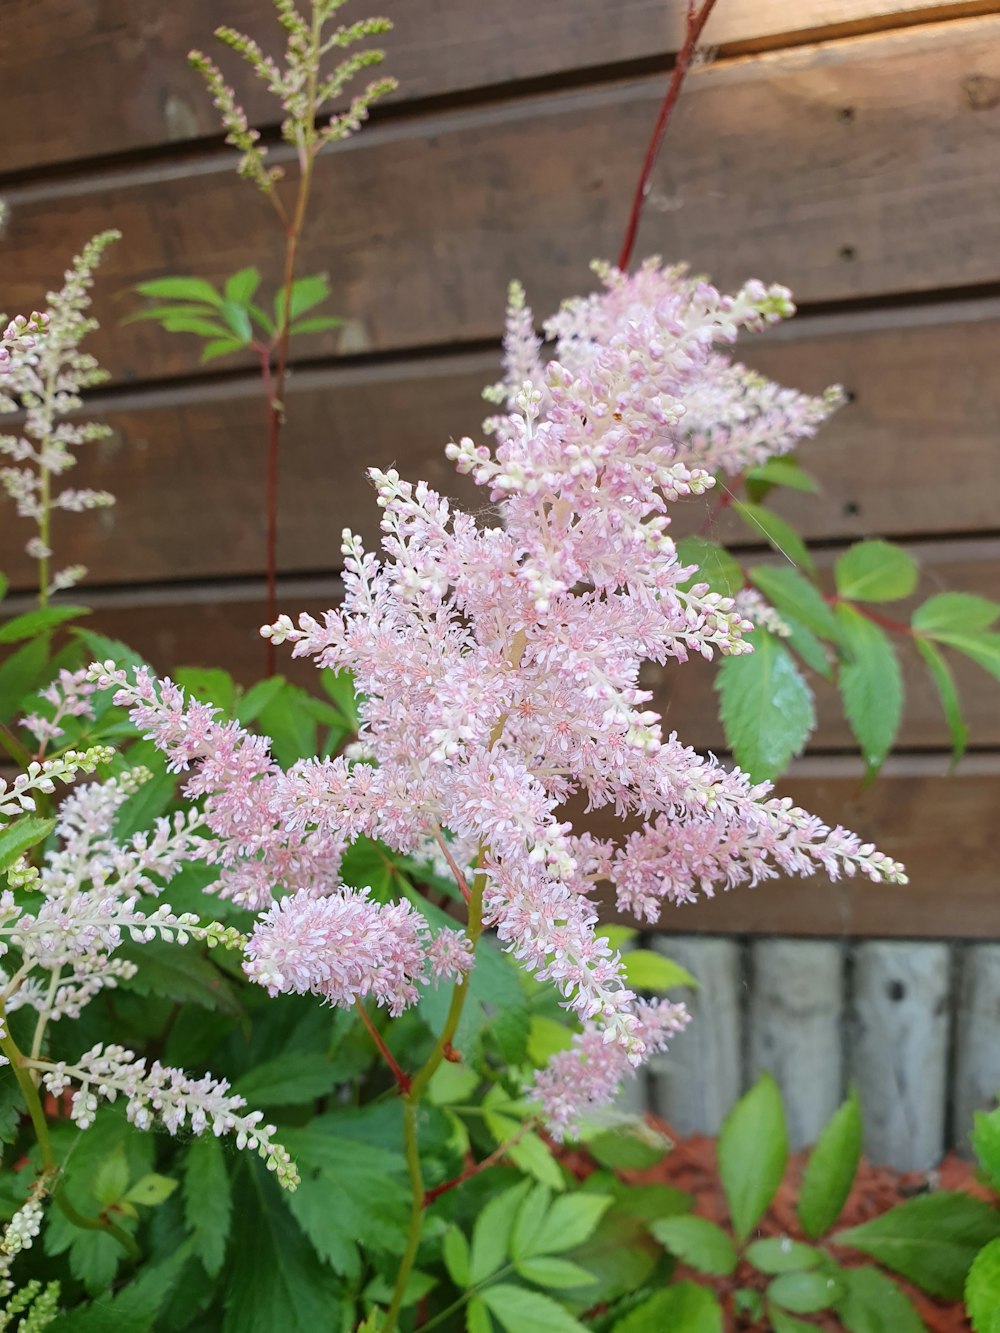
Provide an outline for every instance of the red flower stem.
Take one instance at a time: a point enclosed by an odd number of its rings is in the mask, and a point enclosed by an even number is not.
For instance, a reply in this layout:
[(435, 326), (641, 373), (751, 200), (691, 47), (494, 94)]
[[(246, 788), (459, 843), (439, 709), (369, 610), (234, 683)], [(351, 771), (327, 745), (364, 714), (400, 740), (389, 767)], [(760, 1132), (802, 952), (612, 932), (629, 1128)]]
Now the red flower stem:
[(468, 885), (460, 868), (455, 861), (439, 826), (436, 823), (433, 827), (433, 835), (440, 848), (466, 904), (471, 902), (471, 894)]
[(624, 239), (617, 266), (623, 272), (627, 270), (631, 261), (644, 204), (649, 192), (652, 172), (659, 154), (670, 117), (678, 98), (685, 77), (689, 69), (704, 26), (717, 0), (704, 0), (699, 10), (693, 0), (688, 0), (684, 43), (677, 55), (669, 84), (649, 143), (634, 196)]
[(824, 600), (833, 607), (842, 604), (851, 606), (860, 614), (874, 623), (892, 632), (913, 637), (913, 630), (911, 626), (884, 616), (850, 600), (841, 598), (836, 595), (824, 595)]
[(401, 1092), (405, 1095), (409, 1093), (411, 1086), (411, 1077), (404, 1072), (395, 1059), (361, 1001), (355, 1001), (355, 1007), (364, 1025), (368, 1031), (377, 1049), (386, 1062), (392, 1073)]
[(424, 1209), (431, 1205), (437, 1198), (494, 1165), (500, 1162), (532, 1126), (530, 1122), (522, 1126), (518, 1133), (479, 1162), (474, 1163), (458, 1176), (425, 1192), (423, 1200)]

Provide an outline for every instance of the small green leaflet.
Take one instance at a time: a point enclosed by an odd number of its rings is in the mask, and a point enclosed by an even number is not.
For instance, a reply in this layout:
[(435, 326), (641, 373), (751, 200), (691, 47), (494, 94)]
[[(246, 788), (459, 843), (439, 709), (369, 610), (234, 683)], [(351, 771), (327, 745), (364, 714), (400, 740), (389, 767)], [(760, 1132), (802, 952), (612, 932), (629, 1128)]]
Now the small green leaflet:
[(204, 279), (193, 277), (166, 277), (137, 284), (134, 290), (142, 295), (160, 299), (194, 302), (203, 305), (221, 307), (223, 299), (212, 285)]
[(652, 1234), (683, 1262), (703, 1273), (718, 1276), (729, 1276), (734, 1272), (738, 1262), (738, 1254), (731, 1240), (720, 1227), (702, 1217), (689, 1216), (668, 1218), (653, 1222), (650, 1227)]
[(869, 777), (874, 777), (892, 746), (898, 730), (903, 708), (903, 683), (897, 655), (887, 635), (881, 628), (850, 605), (840, 604), (836, 609), (841, 632), (841, 642), (848, 656), (840, 670), (839, 684), (846, 716), (864, 757)]
[(773, 604), (780, 613), (789, 615), (820, 637), (836, 642), (838, 635), (838, 625), (832, 609), (816, 586), (788, 565), (756, 565), (749, 570), (749, 577), (755, 585)]
[(90, 614), (89, 608), (81, 606), (67, 605), (42, 608), (15, 617), (0, 624), (0, 643), (10, 643), (22, 641), (51, 630), (64, 622)]
[(691, 1282), (680, 1282), (672, 1284), (654, 1295), (615, 1323), (612, 1333), (723, 1333), (723, 1313), (714, 1294), (705, 1288)]
[(734, 557), (723, 546), (699, 536), (690, 536), (677, 541), (677, 556), (682, 565), (698, 565), (698, 570), (683, 586), (687, 587), (697, 583), (708, 583), (712, 591), (727, 597), (735, 596), (744, 585), (743, 571)]
[(828, 1272), (812, 1270), (800, 1270), (780, 1274), (770, 1283), (767, 1291), (768, 1299), (781, 1308), (797, 1314), (815, 1313), (829, 1308), (843, 1295), (843, 1289), (838, 1279)]
[(989, 1176), (995, 1188), (1000, 1187), (1000, 1107), (990, 1112), (975, 1112), (974, 1117), (974, 1128), (972, 1134), (972, 1143), (979, 1165)]
[(772, 1237), (753, 1242), (746, 1248), (745, 1257), (758, 1271), (769, 1274), (777, 1274), (814, 1268), (819, 1264), (822, 1258), (822, 1252), (813, 1247), (794, 1241), (787, 1237)]
[(862, 1126), (860, 1105), (856, 1091), (852, 1089), (850, 1096), (838, 1109), (824, 1127), (809, 1157), (802, 1179), (797, 1210), (805, 1234), (815, 1240), (834, 1224), (848, 1197), (860, 1159), (862, 1144)]
[(731, 506), (758, 539), (762, 534), (773, 547), (793, 565), (800, 567), (811, 573), (815, 572), (814, 562), (803, 540), (783, 518), (761, 505), (738, 501)]
[(978, 1253), (969, 1271), (965, 1285), (965, 1299), (970, 1319), (975, 1333), (1000, 1333), (1000, 1238), (992, 1241)]
[(752, 501), (759, 501), (772, 486), (782, 486), (802, 492), (817, 493), (820, 488), (816, 481), (792, 456), (770, 458), (763, 463), (750, 469), (745, 474), (748, 495)]
[(948, 663), (931, 641), (918, 634), (913, 637), (918, 651), (928, 667), (936, 687), (952, 740), (952, 766), (958, 763), (965, 751), (968, 738), (968, 728), (964, 722), (956, 684)]
[(548, 1333), (587, 1333), (586, 1327), (548, 1296), (508, 1283), (499, 1283), (483, 1290), (478, 1297), (507, 1333)]
[(996, 679), (1000, 680), (1000, 633), (989, 631), (969, 632), (965, 633), (936, 631), (933, 637), (938, 641), (962, 653), (986, 671)]
[(771, 1075), (765, 1075), (734, 1106), (723, 1124), (718, 1143), (718, 1167), (736, 1239), (741, 1242), (747, 1238), (772, 1201), (784, 1174), (788, 1153), (788, 1143), (784, 1112), (778, 1087)]
[(766, 630), (758, 628), (751, 635), (754, 652), (724, 659), (717, 673), (715, 684), (720, 696), (720, 710), (727, 741), (739, 766), (755, 781), (773, 778), (782, 772), (792, 758), (801, 752), (816, 723), (812, 693), (790, 654), (779, 639)]
[(926, 1327), (910, 1301), (891, 1278), (874, 1267), (842, 1268), (840, 1278), (844, 1291), (836, 1307), (837, 1314), (849, 1333), (927, 1333)]
[(931, 637), (936, 637), (940, 633), (973, 633), (990, 628), (1000, 617), (1000, 603), (972, 594), (960, 592), (937, 594), (930, 598), (914, 611), (911, 622), (914, 628)]
[(55, 820), (30, 816), (19, 819), (11, 825), (0, 830), (0, 873), (5, 872), (23, 855), (34, 846), (43, 841), (55, 827)]
[(883, 602), (907, 597), (915, 590), (918, 579), (918, 568), (915, 561), (903, 548), (884, 540), (858, 542), (837, 559), (835, 566), (835, 580), (838, 594), (842, 599), (867, 602)]

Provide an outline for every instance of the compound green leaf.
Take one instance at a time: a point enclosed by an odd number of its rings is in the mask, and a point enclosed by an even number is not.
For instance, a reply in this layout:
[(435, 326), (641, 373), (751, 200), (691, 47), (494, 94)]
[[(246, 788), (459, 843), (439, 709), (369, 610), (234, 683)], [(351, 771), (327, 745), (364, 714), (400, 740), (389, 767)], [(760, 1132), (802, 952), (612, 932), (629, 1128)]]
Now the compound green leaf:
[(756, 629), (751, 636), (754, 652), (725, 658), (717, 671), (716, 686), (720, 696), (720, 711), (728, 743), (738, 764), (755, 781), (773, 778), (782, 772), (792, 758), (801, 752), (815, 724), (812, 694), (789, 652), (775, 636), (763, 629)]

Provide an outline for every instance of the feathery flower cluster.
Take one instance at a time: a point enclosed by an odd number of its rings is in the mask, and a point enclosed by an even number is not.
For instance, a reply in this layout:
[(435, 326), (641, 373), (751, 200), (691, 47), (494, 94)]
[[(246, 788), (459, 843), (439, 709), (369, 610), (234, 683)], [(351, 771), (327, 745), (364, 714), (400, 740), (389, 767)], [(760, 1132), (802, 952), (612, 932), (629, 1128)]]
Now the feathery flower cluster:
[(0, 337), (0, 377), (9, 373), (14, 355), (18, 353), (24, 354), (35, 347), (38, 335), (43, 335), (48, 327), (48, 317), (45, 313), (34, 311), (30, 317), (19, 315), (9, 322)]
[(39, 742), (42, 754), (48, 744), (64, 735), (64, 731), (60, 724), (69, 717), (94, 719), (95, 714), (90, 696), (96, 691), (96, 686), (88, 679), (86, 670), (70, 671), (62, 668), (56, 680), (38, 692), (37, 699), (50, 706), (51, 713), (39, 711), (34, 712), (21, 719), (21, 726), (32, 733)]
[[(749, 397), (748, 379), (733, 375), (715, 347), (790, 312), (787, 291), (752, 282), (731, 298), (677, 270), (646, 266), (632, 278), (604, 269), (605, 293), (568, 304), (552, 324), (558, 357), (543, 366), (529, 316), (515, 299), (506, 354), (511, 383), (507, 414), (494, 419), (495, 451), (464, 439), (446, 452), (489, 493), (501, 523), (483, 526), (428, 487), (373, 468), (384, 533), (378, 556), (344, 533), (344, 603), (321, 618), (283, 616), (261, 632), (328, 667), (354, 672), (362, 730), (353, 756), (298, 763), (282, 774), (261, 742), (181, 696), (174, 686), (99, 668), (95, 674), (177, 767), (195, 766), (187, 794), (205, 797), (206, 821), (219, 842), (229, 884), (250, 884), (242, 900), (264, 906), (268, 886), (296, 889), (257, 924), (247, 969), (272, 989), (312, 989), (343, 1002), (370, 992), (396, 1012), (416, 996), (417, 961), (408, 917), (340, 890), (330, 879), (337, 853), (363, 833), (409, 855), (435, 841), (463, 884), (482, 896), (483, 921), (526, 968), (555, 985), (586, 1027), (572, 1057), (541, 1076), (538, 1087), (558, 1126), (573, 1122), (572, 1106), (592, 1102), (684, 1022), (677, 1007), (643, 1007), (625, 983), (619, 957), (595, 931), (594, 883), (610, 878), (621, 906), (655, 919), (664, 906), (783, 873), (866, 874), (875, 881), (903, 879), (900, 867), (841, 828), (834, 829), (664, 733), (638, 678), (643, 662), (748, 651), (749, 622), (733, 602), (690, 580), (668, 531), (670, 504), (713, 484), (710, 468), (744, 467), (751, 434), (765, 430), (773, 454), (812, 430), (822, 411), (815, 400)], [(563, 812), (572, 796), (640, 819), (643, 827), (616, 845), (578, 833)]]
[(29, 555), (41, 563), (43, 597), (76, 584), (86, 572), (81, 566), (66, 567), (50, 578), (47, 565), (51, 555), (51, 516), (54, 509), (76, 512), (113, 505), (114, 497), (103, 491), (66, 488), (52, 492), (52, 482), (76, 463), (70, 448), (108, 437), (108, 426), (65, 419), (82, 406), (81, 391), (101, 383), (107, 377), (92, 356), (79, 350), (80, 341), (97, 325), (87, 314), (94, 272), (108, 246), (120, 235), (110, 230), (93, 238), (67, 271), (61, 291), (48, 294), (49, 308), (44, 316), (35, 315), (23, 329), (44, 332), (40, 338), (17, 336), (4, 350), (0, 412), (24, 412), (20, 435), (0, 435), (0, 453), (11, 459), (14, 465), (0, 469), (0, 486), (14, 502), (19, 516), (31, 520), (37, 529), (25, 547)]
[(195, 1135), (210, 1129), (215, 1136), (234, 1135), (238, 1148), (255, 1150), (285, 1188), (294, 1188), (300, 1178), (286, 1150), (272, 1139), (277, 1127), (263, 1124), (263, 1112), (240, 1113), (247, 1103), (240, 1095), (230, 1093), (227, 1081), (210, 1078), (191, 1079), (178, 1070), (153, 1062), (148, 1068), (144, 1060), (122, 1046), (97, 1044), (74, 1064), (33, 1061), (32, 1066), (41, 1070), (44, 1086), (56, 1098), (71, 1084), (78, 1085), (71, 1102), (70, 1116), (83, 1130), (93, 1123), (100, 1100), (115, 1102), (119, 1096), (125, 1098), (127, 1119), (141, 1129), (149, 1129), (155, 1119), (174, 1135), (187, 1124)]

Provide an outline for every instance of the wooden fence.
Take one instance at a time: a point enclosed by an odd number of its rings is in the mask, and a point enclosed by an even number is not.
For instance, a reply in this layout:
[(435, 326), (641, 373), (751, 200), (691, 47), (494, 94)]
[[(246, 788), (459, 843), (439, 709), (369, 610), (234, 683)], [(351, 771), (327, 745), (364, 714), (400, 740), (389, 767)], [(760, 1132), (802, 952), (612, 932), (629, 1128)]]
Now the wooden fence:
[[(690, 76), (649, 196), (637, 251), (687, 260), (725, 286), (753, 275), (790, 284), (803, 311), (790, 325), (746, 344), (746, 358), (765, 373), (811, 392), (841, 381), (852, 400), (808, 450), (806, 462), (825, 488), (820, 501), (790, 493), (777, 503), (831, 563), (850, 541), (875, 534), (905, 542), (922, 566), (921, 594), (954, 587), (996, 595), (1000, 584), (1000, 21), (995, 0), (720, 0), (706, 33), (710, 59)], [(589, 284), (588, 261), (617, 254), (637, 171), (681, 27), (684, 0), (506, 0), (386, 0), (397, 29), (383, 43), (401, 88), (361, 135), (320, 161), (301, 268), (329, 273), (342, 330), (301, 339), (287, 392), (289, 427), (283, 446), (279, 555), (282, 608), (320, 610), (335, 597), (341, 527), (374, 537), (377, 513), (362, 468), (390, 463), (461, 498), (470, 493), (442, 457), (448, 438), (480, 429), (480, 386), (495, 378), (506, 282), (519, 276), (539, 314)], [(236, 175), (207, 97), (183, 56), (225, 21), (272, 45), (279, 36), (269, 0), (174, 0), (168, 7), (127, 0), (6, 0), (0, 38), (5, 131), (0, 140), (0, 197), (10, 210), (2, 238), (3, 309), (30, 310), (88, 236), (110, 225), (122, 229), (94, 296), (101, 329), (90, 344), (112, 376), (90, 407), (115, 429), (79, 468), (79, 483), (114, 490), (119, 505), (97, 517), (68, 517), (54, 535), (61, 559), (88, 564), (97, 624), (168, 668), (182, 663), (224, 665), (245, 681), (260, 673), (263, 467), (260, 394), (249, 359), (201, 367), (196, 343), (145, 323), (122, 328), (133, 283), (175, 272), (220, 280), (249, 263), (276, 279), (268, 209)], [(852, 826), (910, 865), (908, 889), (778, 881), (671, 914), (661, 928), (744, 936), (809, 936), (792, 961), (785, 941), (699, 941), (723, 1000), (706, 1008), (699, 1032), (719, 1024), (717, 1047), (678, 1044), (669, 1069), (716, 1059), (734, 1087), (758, 1063), (806, 1058), (777, 1048), (787, 1005), (830, 1076), (803, 1078), (792, 1120), (804, 1136), (844, 1082), (843, 1007), (869, 1005), (847, 1061), (872, 1061), (910, 1009), (885, 997), (892, 968), (928, 969), (905, 992), (945, 993), (958, 950), (963, 1001), (952, 1022), (927, 1001), (923, 1060), (942, 1068), (941, 1096), (914, 1143), (940, 1145), (1000, 1079), (980, 1037), (992, 992), (969, 961), (994, 955), (933, 940), (1000, 938), (995, 826), (1000, 800), (1000, 715), (994, 683), (967, 663), (956, 664), (973, 738), (973, 753), (948, 777), (948, 735), (928, 680), (908, 661), (906, 713), (896, 755), (867, 792), (835, 697), (821, 688), (817, 736), (782, 788), (827, 818)], [(721, 750), (708, 670), (698, 664), (649, 677), (661, 706), (687, 742)], [(22, 591), (32, 584), (20, 526), (0, 510), (0, 565)], [(273, 139), (275, 114), (235, 64), (237, 91)], [(859, 943), (844, 991), (841, 939), (927, 940), (918, 946)], [(735, 959), (749, 958), (755, 979), (749, 1010), (743, 1002)], [(703, 1093), (708, 1127), (726, 1099), (706, 1076)], [(675, 1117), (680, 1074), (655, 1076)], [(949, 1064), (979, 1071), (943, 1094)], [(820, 972), (833, 1009), (808, 998)], [(699, 527), (706, 510), (693, 502), (680, 526)], [(719, 536), (746, 542), (724, 518)]]

